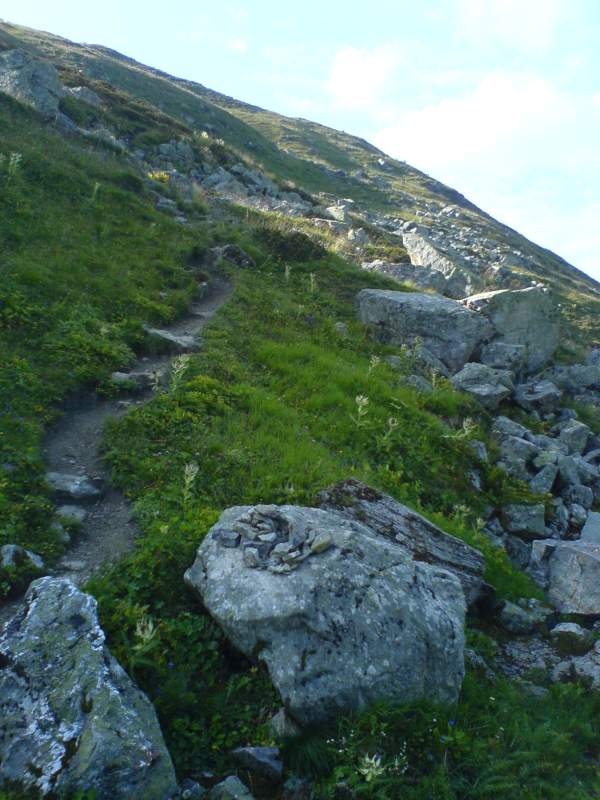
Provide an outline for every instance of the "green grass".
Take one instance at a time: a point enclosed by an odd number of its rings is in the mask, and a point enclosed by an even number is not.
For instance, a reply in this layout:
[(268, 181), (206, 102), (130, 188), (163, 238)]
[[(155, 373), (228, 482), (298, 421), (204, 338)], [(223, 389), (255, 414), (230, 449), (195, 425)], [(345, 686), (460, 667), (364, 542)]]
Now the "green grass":
[[(244, 233), (234, 229), (214, 231), (218, 239), (240, 242), (255, 258), (259, 266), (250, 272), (228, 268), (235, 294), (204, 333), (204, 350), (192, 360), (176, 386), (107, 428), (106, 457), (116, 480), (131, 496), (143, 535), (136, 552), (91, 584), (112, 649), (153, 699), (178, 769), (184, 775), (208, 762), (224, 772), (228, 767), (225, 749), (238, 744), (268, 742), (265, 721), (279, 705), (264, 675), (227, 648), (221, 635), (180, 579), (211, 524), (226, 506), (263, 502), (313, 504), (318, 491), (335, 481), (354, 475), (419, 509), (446, 530), (481, 548), (487, 556), (487, 577), (507, 598), (540, 594), (477, 530), (477, 518), (487, 502), (497, 506), (522, 488), (490, 470), (485, 493), (475, 499), (466, 475), (474, 457), (461, 433), (464, 416), (476, 414), (476, 407), (444, 381), (431, 396), (420, 395), (402, 382), (402, 376), (372, 358), (389, 352), (373, 342), (354, 318), (355, 293), (367, 285), (389, 286), (387, 279), (370, 276), (333, 255), (306, 262), (290, 261), (288, 275), (274, 245), (287, 252), (280, 232), (269, 238), (262, 228)], [(140, 658), (135, 626), (148, 616), (158, 628), (150, 649)], [(368, 413), (357, 425), (356, 396), (369, 396)], [(333, 330), (337, 321), (347, 322), (350, 336), (341, 339)], [(195, 479), (186, 481), (186, 465), (197, 464)]]
[[(52, 518), (43, 479), (40, 445), (43, 428), (52, 419), (58, 402), (70, 391), (95, 384), (113, 370), (129, 363), (143, 338), (142, 321), (167, 322), (183, 312), (196, 285), (186, 259), (194, 243), (200, 251), (204, 240), (199, 232), (194, 238), (165, 216), (155, 212), (143, 189), (143, 184), (124, 159), (105, 150), (94, 151), (75, 139), (68, 144), (39, 123), (36, 116), (4, 96), (0, 96), (0, 150), (5, 157), (0, 172), (0, 410), (0, 544), (12, 542), (25, 545), (51, 559), (60, 549), (50, 525)], [(18, 166), (9, 167), (11, 152), (21, 156)]]

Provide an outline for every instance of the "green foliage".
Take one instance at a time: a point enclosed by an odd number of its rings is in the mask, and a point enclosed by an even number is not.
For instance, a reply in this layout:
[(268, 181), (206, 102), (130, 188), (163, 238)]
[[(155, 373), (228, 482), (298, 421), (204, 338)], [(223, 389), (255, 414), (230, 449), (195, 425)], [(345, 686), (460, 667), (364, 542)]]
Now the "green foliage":
[(4, 567), (0, 567), (0, 600), (21, 592), (26, 589), (30, 582), (43, 573), (26, 559), (12, 566)]
[[(600, 699), (572, 685), (555, 685), (543, 699), (532, 696), (518, 685), (504, 680), (491, 684), (469, 673), (465, 679), (461, 698), (456, 708), (440, 708), (424, 702), (401, 708), (380, 705), (355, 718), (341, 720), (335, 732), (321, 739), (333, 768), (321, 777), (320, 795), (324, 800), (341, 796), (342, 787), (347, 787), (345, 797), (420, 800), (487, 800), (492, 797), (501, 800), (560, 800), (564, 797), (586, 800), (596, 797), (600, 786), (600, 775), (597, 769)], [(302, 764), (302, 759), (295, 753), (295, 763)], [(312, 751), (319, 748), (313, 740)]]
[[(224, 769), (223, 751), (237, 743), (261, 743), (268, 740), (262, 724), (278, 703), (264, 676), (244, 660), (229, 652), (220, 633), (185, 590), (181, 575), (192, 563), (196, 548), (223, 507), (262, 502), (313, 504), (316, 492), (334, 482), (354, 475), (419, 509), (441, 527), (485, 552), (488, 578), (506, 598), (539, 593), (478, 531), (478, 518), (485, 503), (501, 505), (504, 499), (492, 489), (475, 498), (466, 475), (475, 458), (467, 443), (463, 421), (475, 407), (445, 382), (433, 392), (439, 401), (435, 414), (428, 408), (433, 402), (406, 385), (381, 357), (391, 351), (374, 343), (354, 320), (353, 300), (358, 290), (379, 280), (330, 255), (317, 262), (295, 262), (292, 272), (276, 262), (266, 244), (251, 252), (261, 266), (251, 272), (229, 268), (236, 292), (205, 332), (203, 352), (177, 364), (168, 390), (106, 428), (106, 457), (115, 479), (135, 500), (136, 515), (143, 534), (135, 553), (92, 585), (114, 653), (153, 699), (179, 770), (193, 773), (211, 760)], [(215, 238), (234, 241), (251, 250), (240, 231), (215, 231)], [(319, 743), (311, 754), (300, 748), (298, 758), (319, 764), (325, 752)], [(350, 335), (341, 338), (334, 333), (334, 322), (346, 321)], [(357, 397), (368, 398), (364, 413), (357, 422)], [(441, 407), (448, 414), (445, 422), (438, 415)]]
[(265, 225), (256, 231), (256, 236), (259, 242), (269, 250), (274, 256), (282, 261), (303, 262), (323, 258), (326, 251), (305, 234), (295, 229), (286, 233), (271, 225)]
[[(141, 323), (152, 318), (163, 322), (172, 319), (184, 309), (195, 285), (185, 261), (193, 237), (169, 219), (155, 212), (142, 196), (142, 182), (118, 155), (98, 157), (75, 140), (65, 140), (42, 127), (36, 115), (4, 96), (0, 96), (0, 133), (4, 157), (0, 161), (0, 401), (0, 543), (22, 543), (45, 557), (53, 558), (61, 548), (56, 532), (49, 528), (52, 517), (43, 480), (44, 469), (40, 456), (40, 441), (44, 425), (53, 417), (55, 404), (69, 391), (98, 380), (130, 361), (141, 338)], [(196, 233), (197, 246), (203, 236)]]
[(109, 637), (112, 652), (151, 698), (156, 708), (175, 763), (182, 774), (199, 776), (210, 765), (223, 769), (228, 750), (251, 741), (259, 745), (268, 741), (263, 724), (277, 706), (276, 697), (265, 675), (228, 650), (223, 634), (208, 616), (200, 613), (195, 600), (186, 589), (182, 579), (183, 572), (192, 563), (196, 549), (208, 529), (217, 519), (218, 513), (185, 502), (181, 481), (161, 503), (160, 519), (156, 519), (158, 506), (146, 499), (139, 502), (137, 511), (147, 533), (137, 550), (102, 577), (92, 581), (88, 588), (99, 599), (102, 625)]

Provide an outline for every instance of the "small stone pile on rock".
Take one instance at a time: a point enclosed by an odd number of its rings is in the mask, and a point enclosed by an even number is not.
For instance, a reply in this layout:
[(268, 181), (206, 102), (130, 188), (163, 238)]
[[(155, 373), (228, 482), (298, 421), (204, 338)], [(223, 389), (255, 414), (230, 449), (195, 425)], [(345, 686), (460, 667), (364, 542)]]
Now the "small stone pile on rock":
[(219, 528), (211, 534), (221, 547), (230, 548), (242, 548), (244, 565), (251, 568), (264, 569), (274, 573), (289, 573), (310, 557), (325, 552), (332, 544), (332, 535), (326, 531), (314, 529), (302, 519), (295, 520), (281, 512), (277, 505), (257, 505), (245, 512), (231, 525), (231, 529)]

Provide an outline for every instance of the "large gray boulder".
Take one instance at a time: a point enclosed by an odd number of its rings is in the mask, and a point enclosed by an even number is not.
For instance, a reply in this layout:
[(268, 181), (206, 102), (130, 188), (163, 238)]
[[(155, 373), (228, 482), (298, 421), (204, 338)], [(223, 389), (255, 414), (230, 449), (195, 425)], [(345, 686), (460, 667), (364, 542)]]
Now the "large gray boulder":
[(47, 117), (58, 114), (59, 102), (63, 95), (63, 89), (56, 68), (50, 63), (33, 58), (29, 53), (21, 49), (15, 49), (0, 53), (0, 91), (9, 95), (21, 102), (34, 108)]
[(379, 340), (392, 344), (412, 344), (419, 341), (452, 372), (458, 372), (471, 358), (481, 343), (493, 335), (493, 328), (486, 318), (467, 309), (464, 305), (451, 299), (420, 293), (407, 293), (384, 290), (364, 289), (357, 296), (358, 314), (360, 321), (371, 327)]
[(502, 514), (504, 524), (507, 531), (528, 540), (539, 538), (545, 535), (545, 506), (541, 504), (509, 504), (503, 507)]
[(516, 387), (515, 398), (516, 403), (524, 409), (530, 411), (535, 411), (545, 414), (549, 413), (555, 410), (562, 396), (562, 391), (551, 381), (543, 380), (520, 384)]
[(40, 796), (69, 797), (83, 791), (93, 791), (97, 800), (166, 800), (176, 788), (175, 774), (151, 703), (133, 683), (106, 647), (104, 634), (98, 623), (96, 601), (65, 579), (45, 577), (32, 583), (26, 595), (24, 606), (7, 625), (0, 638), (0, 787), (16, 786)]
[(495, 340), (510, 345), (520, 345), (524, 348), (519, 366), (527, 373), (533, 373), (545, 365), (555, 352), (559, 338), (559, 309), (554, 299), (548, 290), (538, 287), (531, 287), (521, 290), (499, 290), (471, 296), (463, 301), (466, 307), (481, 314), (491, 322), (495, 331)]
[(406, 549), (362, 523), (322, 509), (287, 506), (248, 506), (227, 509), (199, 547), (195, 561), (184, 577), (235, 646), (248, 657), (264, 664), (288, 711), (301, 726), (328, 721), (384, 698), (399, 703), (425, 697), (441, 703), (456, 702), (464, 674), (463, 664), (465, 599), (459, 579), (447, 570), (413, 559)]
[(472, 604), (481, 596), (484, 586), (485, 560), (481, 553), (461, 540), (446, 533), (424, 517), (390, 496), (380, 492), (355, 479), (348, 479), (330, 487), (318, 494), (318, 503), (321, 508), (363, 523), (378, 534), (396, 542), (408, 551), (415, 560), (420, 560), (448, 570), (456, 575), (460, 581), (468, 604)]
[(600, 615), (600, 544), (590, 540), (569, 541), (550, 539), (533, 541), (530, 569), (533, 577), (547, 589), (548, 599), (559, 612), (565, 614)]
[(490, 410), (496, 410), (501, 402), (510, 396), (514, 388), (511, 371), (496, 369), (489, 366), (469, 361), (451, 380), (454, 387), (469, 394), (486, 408)]

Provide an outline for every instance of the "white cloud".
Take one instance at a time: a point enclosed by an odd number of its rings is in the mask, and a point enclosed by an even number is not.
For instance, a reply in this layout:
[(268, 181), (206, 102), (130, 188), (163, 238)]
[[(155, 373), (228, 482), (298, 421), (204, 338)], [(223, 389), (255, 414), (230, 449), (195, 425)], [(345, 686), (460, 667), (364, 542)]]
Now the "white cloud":
[(350, 47), (342, 48), (335, 54), (327, 82), (326, 87), (332, 99), (337, 106), (348, 109), (367, 109), (379, 103), (393, 76), (400, 61), (400, 54), (396, 48), (387, 45), (370, 50)]
[(388, 153), (408, 162), (458, 189), (483, 208), (539, 243), (549, 247), (600, 279), (600, 266), (596, 254), (600, 245), (597, 222), (600, 157), (597, 142), (600, 131), (600, 103), (598, 95), (579, 95), (568, 93), (535, 74), (497, 73), (484, 76), (471, 89), (418, 109), (397, 113), (393, 123), (381, 128), (373, 137), (375, 144)]
[(458, 29), (461, 35), (473, 41), (485, 44), (491, 40), (500, 41), (506, 45), (536, 50), (550, 47), (559, 32), (560, 25), (568, 8), (566, 0), (459, 0), (457, 12)]
[(241, 38), (234, 38), (229, 40), (226, 45), (229, 51), (244, 54), (248, 52), (249, 47), (248, 43), (246, 39), (239, 37)]
[(561, 113), (561, 101), (550, 83), (536, 76), (495, 73), (484, 77), (471, 91), (445, 99), (422, 109), (400, 113), (393, 124), (382, 129), (376, 135), (376, 144), (385, 150), (418, 166), (426, 165), (431, 169), (447, 168), (465, 162), (472, 163), (477, 157), (488, 156), (511, 144), (514, 139), (538, 130)]

